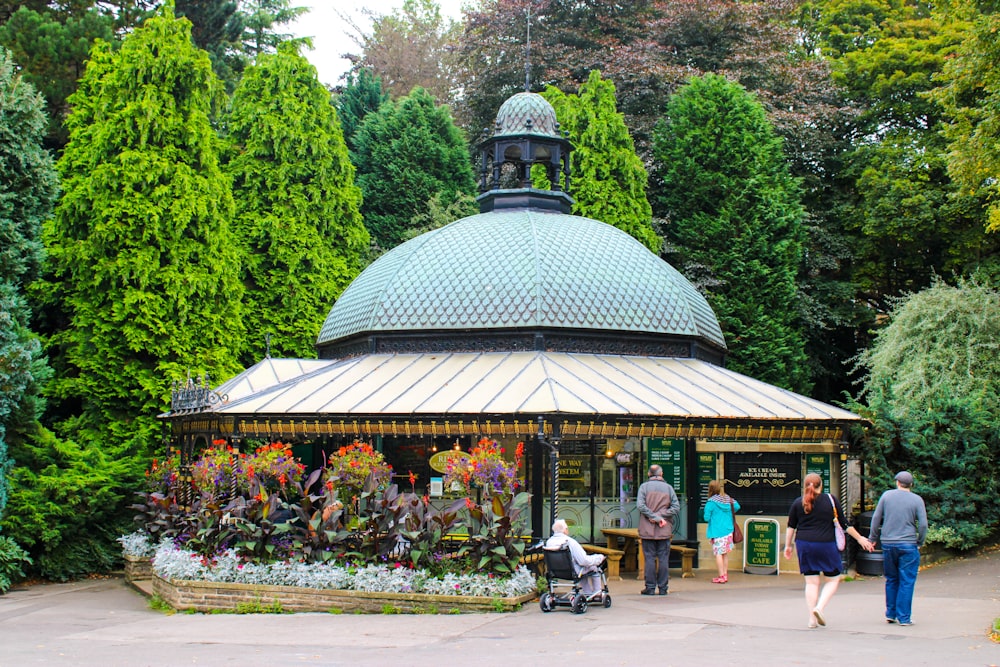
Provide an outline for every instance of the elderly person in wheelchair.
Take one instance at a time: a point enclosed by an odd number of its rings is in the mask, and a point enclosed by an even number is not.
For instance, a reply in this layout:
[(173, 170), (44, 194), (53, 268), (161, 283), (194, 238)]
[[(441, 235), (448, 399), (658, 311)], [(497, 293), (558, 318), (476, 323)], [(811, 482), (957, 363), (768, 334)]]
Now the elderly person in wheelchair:
[(600, 576), (586, 576), (590, 574), (599, 575), (601, 571), (600, 566), (606, 557), (601, 554), (587, 554), (581, 545), (569, 535), (568, 525), (564, 519), (557, 519), (552, 526), (552, 534), (543, 547), (547, 550), (558, 550), (567, 545), (573, 560), (575, 572), (580, 579), (580, 591), (589, 598), (599, 593), (601, 580)]

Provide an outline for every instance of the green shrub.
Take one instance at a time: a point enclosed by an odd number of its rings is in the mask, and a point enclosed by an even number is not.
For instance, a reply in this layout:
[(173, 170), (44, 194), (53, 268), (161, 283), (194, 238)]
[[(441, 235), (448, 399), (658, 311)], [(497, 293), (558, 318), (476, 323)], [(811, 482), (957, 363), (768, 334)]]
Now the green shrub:
[(31, 564), (32, 560), (24, 550), (12, 539), (5, 536), (0, 536), (0, 594), (5, 593), (14, 581), (25, 576), (21, 566)]

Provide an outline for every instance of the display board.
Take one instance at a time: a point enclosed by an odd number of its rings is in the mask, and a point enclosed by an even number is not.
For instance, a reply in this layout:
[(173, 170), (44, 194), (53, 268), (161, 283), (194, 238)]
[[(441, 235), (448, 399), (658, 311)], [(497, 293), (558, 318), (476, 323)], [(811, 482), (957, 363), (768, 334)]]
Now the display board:
[(777, 520), (760, 518), (749, 518), (744, 523), (744, 551), (743, 568), (744, 572), (750, 574), (777, 575), (779, 571), (779, 524)]
[(664, 473), (664, 480), (671, 485), (679, 496), (686, 493), (685, 454), (686, 444), (684, 439), (670, 439), (648, 438), (646, 442), (647, 452), (647, 468), (654, 464), (660, 465)]
[(806, 474), (815, 473), (820, 474), (822, 481), (824, 492), (832, 492), (831, 483), (831, 459), (829, 454), (806, 454)]
[(708, 498), (708, 484), (716, 478), (717, 468), (717, 462), (718, 454), (710, 452), (697, 452), (697, 473), (699, 500), (698, 522), (703, 522), (704, 512), (704, 508)]

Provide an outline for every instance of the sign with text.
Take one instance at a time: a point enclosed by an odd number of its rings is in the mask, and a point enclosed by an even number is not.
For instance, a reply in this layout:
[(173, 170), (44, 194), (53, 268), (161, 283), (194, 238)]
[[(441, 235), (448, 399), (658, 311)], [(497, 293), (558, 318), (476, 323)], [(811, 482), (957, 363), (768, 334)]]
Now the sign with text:
[(685, 439), (671, 439), (647, 438), (647, 467), (657, 463), (662, 467), (664, 474), (664, 480), (672, 486), (678, 495), (686, 494), (685, 473)]
[(823, 484), (823, 490), (826, 492), (832, 492), (831, 485), (831, 462), (829, 454), (806, 454), (806, 470), (807, 474), (812, 473), (820, 474)]
[(705, 504), (708, 498), (708, 484), (716, 478), (717, 464), (717, 454), (710, 452), (697, 452), (699, 496), (700, 501), (699, 504), (698, 521), (703, 522)]
[(790, 505), (800, 494), (802, 463), (802, 455), (798, 453), (770, 452), (734, 452), (725, 454), (724, 465), (727, 493), (736, 498), (742, 507), (741, 512), (750, 515), (787, 515)]
[(773, 519), (751, 518), (744, 521), (744, 551), (743, 568), (744, 572), (750, 574), (777, 575), (779, 571), (779, 522)]

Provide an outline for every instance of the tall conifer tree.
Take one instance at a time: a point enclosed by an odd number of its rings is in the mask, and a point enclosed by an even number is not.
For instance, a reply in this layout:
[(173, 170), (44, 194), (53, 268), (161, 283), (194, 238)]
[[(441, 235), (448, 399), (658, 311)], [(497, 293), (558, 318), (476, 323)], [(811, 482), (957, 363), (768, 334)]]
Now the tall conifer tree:
[(361, 192), (354, 183), (354, 171), (328, 91), (318, 80), (315, 68), (299, 54), (294, 44), (285, 44), (276, 55), (260, 55), (258, 64), (249, 68), (235, 93), (228, 124), (236, 153), (227, 168), (232, 177), (237, 209), (235, 229), (246, 252), (244, 268), (249, 354), (244, 362), (259, 360), (264, 354), (265, 333), (273, 333), (272, 351), (279, 356), (312, 357), (319, 328), (330, 306), (359, 271), (370, 243), (360, 215)]
[(657, 202), (660, 212), (667, 220), (666, 241), (678, 255), (680, 269), (701, 288), (718, 316), (730, 349), (729, 366), (742, 373), (800, 392), (809, 388), (803, 337), (799, 329), (799, 301), (795, 279), (803, 255), (802, 222), (804, 214), (797, 181), (790, 176), (780, 143), (759, 102), (741, 86), (717, 75), (694, 77), (672, 97), (654, 135), (654, 156), (663, 187)]
[(550, 85), (544, 95), (554, 107), (562, 129), (568, 132), (574, 147), (572, 193), (575, 203), (572, 212), (611, 224), (627, 232), (653, 251), (658, 252), (662, 242), (652, 227), (652, 209), (646, 196), (647, 174), (622, 115), (617, 109), (614, 84), (601, 76), (599, 71), (593, 70), (577, 95), (566, 95)]
[(235, 352), (242, 343), (238, 251), (230, 229), (233, 207), (231, 188), (218, 163), (218, 139), (208, 118), (222, 91), (207, 54), (192, 45), (190, 21), (174, 18), (170, 5), (126, 38), (118, 52), (99, 42), (76, 93), (71, 98), (70, 141), (58, 164), (65, 193), (45, 234), (54, 273), (52, 294), (68, 317), (68, 326), (53, 337), (64, 373), (55, 386), (57, 395), (80, 407), (79, 418), (71, 422), (81, 440), (135, 455), (143, 453), (159, 429), (154, 416), (165, 408), (171, 381), (182, 379), (188, 371), (224, 378), (238, 369)]
[(465, 140), (453, 121), (446, 107), (436, 106), (432, 97), (424, 90), (416, 88), (410, 95), (382, 106), (377, 112), (368, 114), (355, 135), (351, 161), (358, 167), (358, 181), (364, 196), (362, 210), (367, 228), (380, 247), (389, 249), (399, 244), (406, 236), (415, 216), (426, 211), (429, 200), (438, 195), (440, 205), (447, 207), (462, 194), (474, 194), (475, 186), (470, 157)]

